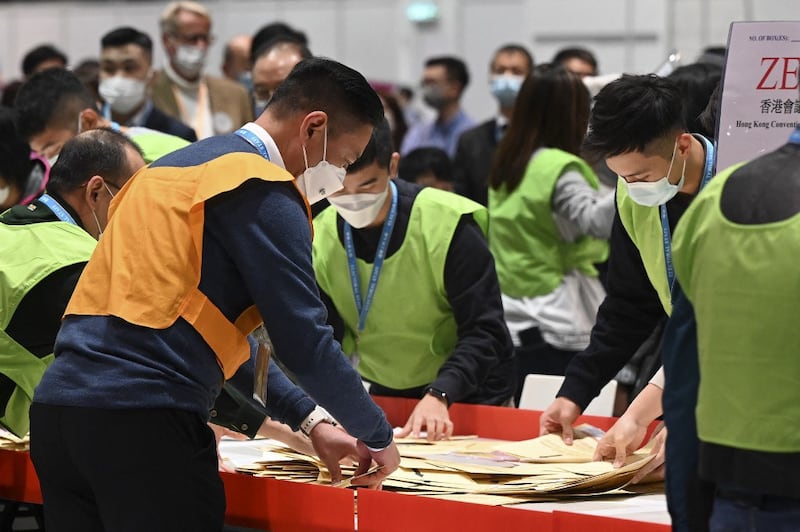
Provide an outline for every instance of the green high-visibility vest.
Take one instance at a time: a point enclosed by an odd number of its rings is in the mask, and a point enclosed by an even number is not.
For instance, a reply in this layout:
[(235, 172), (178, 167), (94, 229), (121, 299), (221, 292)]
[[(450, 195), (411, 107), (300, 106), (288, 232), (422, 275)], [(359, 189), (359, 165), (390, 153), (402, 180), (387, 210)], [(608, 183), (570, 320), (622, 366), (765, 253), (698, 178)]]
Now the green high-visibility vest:
[(504, 185), (497, 189), (489, 188), (489, 210), (491, 222), (489, 232), (489, 244), (495, 259), (500, 287), (503, 294), (516, 298), (541, 296), (551, 293), (561, 284), (566, 273), (576, 270), (587, 276), (598, 276), (594, 264), (605, 261), (608, 255), (608, 241), (583, 235), (574, 242), (566, 242), (561, 236), (554, 222), (552, 206), (552, 198), (558, 179), (566, 172), (572, 170), (579, 172), (593, 188), (598, 189), (598, 180), (591, 168), (580, 158), (561, 150), (550, 148), (540, 150), (529, 163), (522, 181), (514, 191), (509, 192)]
[(616, 192), (617, 207), (620, 219), (632, 241), (639, 251), (646, 273), (657, 294), (666, 314), (670, 315), (672, 310), (671, 293), (667, 273), (662, 226), (659, 207), (650, 207), (641, 205), (632, 200), (628, 194), (625, 181), (619, 177)]
[(720, 199), (726, 182), (736, 167), (718, 174), (698, 196), (679, 222), (673, 241), (673, 261), (677, 277), (694, 310), (697, 326), (697, 341), (701, 379), (696, 410), (698, 434), (702, 441), (737, 448), (767, 452), (800, 452), (800, 431), (796, 427), (800, 414), (800, 332), (797, 321), (797, 306), (800, 295), (800, 271), (797, 267), (797, 258), (800, 254), (800, 215), (774, 223), (744, 225), (731, 222), (721, 212)]
[(129, 129), (129, 136), (132, 141), (139, 146), (143, 154), (144, 161), (149, 164), (165, 155), (189, 145), (191, 143), (182, 138), (147, 128), (136, 127)]
[(29, 431), (29, 409), (35, 388), (38, 384), (45, 370), (53, 360), (52, 354), (40, 358), (18, 343), (5, 332), (19, 304), (28, 292), (51, 273), (71, 265), (88, 261), (97, 243), (87, 232), (77, 226), (61, 221), (36, 223), (25, 225), (8, 225), (0, 222), (0, 372), (14, 383), (15, 387), (7, 402), (1, 405), (0, 424), (18, 436), (24, 436)]
[[(334, 208), (325, 209), (314, 221), (313, 262), (317, 280), (321, 288), (331, 299), (346, 327), (341, 347), (349, 356), (357, 351), (359, 361), (358, 370), (365, 379), (393, 389), (408, 389), (429, 384), (437, 377), (439, 369), (451, 354), (457, 343), (457, 324), (446, 293), (444, 277), (446, 258), (453, 236), (462, 216), (471, 214), (485, 234), (488, 220), (485, 208), (471, 200), (432, 188), (425, 188), (415, 197), (404, 240), (399, 249), (385, 260), (364, 329), (358, 334), (358, 317), (348, 269), (348, 262), (345, 249), (338, 237), (336, 212)], [(358, 273), (362, 287), (368, 286), (373, 265), (357, 258)]]

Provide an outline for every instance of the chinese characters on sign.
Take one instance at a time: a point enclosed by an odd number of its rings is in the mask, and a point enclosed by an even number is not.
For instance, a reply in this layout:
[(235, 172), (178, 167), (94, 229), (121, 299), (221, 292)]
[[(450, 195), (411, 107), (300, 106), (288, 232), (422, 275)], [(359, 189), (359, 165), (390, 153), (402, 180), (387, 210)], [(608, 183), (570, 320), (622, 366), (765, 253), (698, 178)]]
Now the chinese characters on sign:
[(784, 144), (793, 130), (800, 125), (800, 21), (780, 21), (776, 22), (739, 22), (731, 24), (718, 120), (716, 170), (720, 171), (736, 163), (753, 159)]

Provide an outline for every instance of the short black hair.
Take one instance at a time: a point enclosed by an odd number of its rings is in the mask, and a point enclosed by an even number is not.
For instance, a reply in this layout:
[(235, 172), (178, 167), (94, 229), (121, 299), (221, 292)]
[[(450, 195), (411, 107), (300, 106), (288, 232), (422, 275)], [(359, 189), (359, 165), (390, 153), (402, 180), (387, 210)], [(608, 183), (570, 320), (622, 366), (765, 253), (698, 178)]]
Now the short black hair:
[(21, 80), (14, 80), (5, 84), (5, 85), (2, 89), (2, 96), (0, 99), (0, 105), (9, 108), (13, 108), (17, 93), (23, 84), (24, 82)]
[(589, 124), (589, 132), (583, 144), (583, 154), (593, 161), (631, 152), (645, 152), (653, 142), (676, 132), (686, 132), (680, 91), (674, 81), (652, 75), (625, 75), (605, 86), (595, 97)]
[(36, 74), (21, 87), (16, 97), (15, 106), (17, 110), (17, 126), (22, 137), (27, 140), (52, 126), (77, 130), (77, 122), (81, 110), (88, 108), (96, 109), (94, 97), (74, 73), (60, 69), (49, 69)]
[(308, 47), (308, 40), (304, 32), (295, 29), (283, 22), (273, 22), (262, 27), (255, 33), (252, 39), (250, 51), (251, 60), (254, 62), (258, 52), (263, 46), (278, 37), (288, 37), (301, 43), (303, 46)]
[(21, 64), (21, 69), (26, 77), (30, 76), (40, 64), (53, 59), (58, 60), (66, 66), (68, 63), (68, 59), (66, 55), (52, 45), (48, 44), (43, 44), (32, 49), (25, 55)]
[(0, 155), (0, 175), (7, 183), (16, 185), (23, 192), (35, 162), (30, 159), (30, 148), (27, 143), (18, 133), (15, 123), (15, 110), (5, 107), (0, 107)]
[(141, 155), (140, 148), (124, 135), (107, 128), (101, 128), (86, 132), (71, 139), (63, 146), (58, 159), (51, 170), (47, 189), (57, 194), (63, 195), (81, 186), (94, 176), (99, 175), (109, 182), (121, 188), (132, 175), (132, 169), (129, 165), (126, 148), (131, 147)]
[(711, 139), (715, 138), (717, 133), (717, 121), (720, 110), (721, 102), (721, 92), (722, 84), (720, 80), (710, 96), (706, 107), (697, 118), (699, 126), (698, 132), (706, 136)]
[(329, 116), (328, 134), (332, 136), (362, 124), (367, 124), (376, 127), (384, 120), (384, 108), (378, 96), (363, 75), (353, 69), (333, 60), (322, 58), (311, 58), (298, 63), (283, 82), (277, 88), (267, 106), (277, 117), (282, 118), (301, 112), (306, 113), (317, 110), (325, 112)]
[(470, 78), (466, 64), (459, 58), (452, 56), (436, 56), (428, 59), (425, 64), (425, 67), (441, 66), (445, 68), (448, 79), (458, 82), (461, 86), (462, 90), (467, 87)]
[(255, 65), (256, 61), (278, 47), (286, 46), (295, 48), (303, 60), (313, 57), (313, 55), (307, 45), (302, 40), (290, 35), (279, 35), (268, 41), (258, 48), (251, 60), (251, 64)]
[(595, 74), (598, 72), (598, 63), (594, 54), (587, 49), (580, 47), (569, 47), (560, 50), (555, 54), (551, 62), (557, 64), (562, 64), (570, 59), (576, 58), (591, 65)]
[(390, 164), (392, 155), (395, 152), (392, 137), (392, 133), (388, 123), (385, 119), (374, 128), (370, 140), (359, 158), (347, 168), (347, 172), (357, 172), (375, 163), (381, 168), (388, 169)]
[(120, 47), (131, 44), (135, 44), (144, 50), (148, 58), (152, 61), (153, 42), (151, 38), (146, 34), (132, 27), (121, 27), (112, 30), (104, 35), (101, 39), (101, 48)]
[(513, 43), (509, 43), (498, 48), (492, 57), (490, 64), (490, 69), (494, 67), (494, 63), (497, 56), (501, 54), (505, 54), (518, 53), (523, 55), (527, 60), (529, 68), (529, 71), (533, 71), (535, 64), (533, 56), (527, 48), (522, 45)]
[(453, 164), (446, 151), (439, 148), (429, 147), (421, 147), (413, 150), (409, 152), (400, 159), (398, 170), (398, 174), (400, 178), (406, 181), (415, 182), (424, 174), (431, 173), (440, 181), (453, 182), (454, 178)]
[(722, 67), (714, 64), (700, 62), (679, 67), (666, 77), (675, 82), (682, 94), (684, 105), (684, 121), (688, 131), (700, 133), (709, 138), (714, 136), (713, 127), (710, 131), (704, 128), (698, 116), (707, 108), (712, 93), (719, 83), (722, 75)]

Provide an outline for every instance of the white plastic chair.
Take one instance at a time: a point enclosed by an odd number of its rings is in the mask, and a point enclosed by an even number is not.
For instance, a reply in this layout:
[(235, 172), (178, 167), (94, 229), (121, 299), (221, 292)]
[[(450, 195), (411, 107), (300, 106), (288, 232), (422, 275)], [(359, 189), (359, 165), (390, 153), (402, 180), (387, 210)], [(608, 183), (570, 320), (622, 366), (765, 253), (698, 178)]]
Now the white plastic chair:
[[(535, 374), (528, 374), (525, 379), (519, 405), (520, 409), (541, 410), (546, 409), (554, 399), (564, 380), (564, 376), (558, 376)], [(594, 398), (583, 413), (587, 415), (604, 416), (612, 416), (616, 394), (617, 382), (613, 379), (603, 388), (598, 396)]]

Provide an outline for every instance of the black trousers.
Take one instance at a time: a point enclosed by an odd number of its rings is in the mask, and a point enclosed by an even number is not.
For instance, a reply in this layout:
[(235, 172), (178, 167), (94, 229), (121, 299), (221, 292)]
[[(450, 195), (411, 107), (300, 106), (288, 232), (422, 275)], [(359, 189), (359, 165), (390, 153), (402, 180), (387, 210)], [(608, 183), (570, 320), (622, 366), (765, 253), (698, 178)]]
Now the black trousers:
[(219, 532), (224, 527), (225, 495), (218, 468), (214, 434), (199, 415), (172, 409), (145, 409), (113, 410), (54, 406), (34, 403), (31, 408), (31, 456), (40, 481), (44, 500), (45, 521), (48, 532), (175, 532)]
[(519, 404), (525, 379), (528, 374), (535, 374), (564, 376), (568, 364), (578, 351), (562, 350), (547, 343), (541, 335), (539, 328), (532, 328), (521, 332), (519, 336), (521, 345), (515, 348), (516, 371), (517, 385), (515, 399), (517, 406)]

